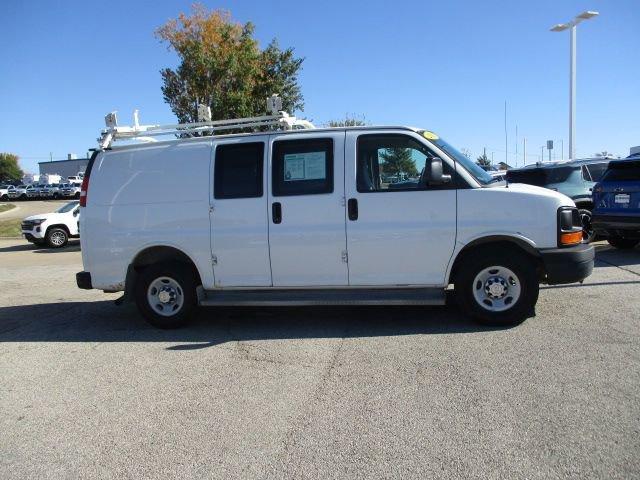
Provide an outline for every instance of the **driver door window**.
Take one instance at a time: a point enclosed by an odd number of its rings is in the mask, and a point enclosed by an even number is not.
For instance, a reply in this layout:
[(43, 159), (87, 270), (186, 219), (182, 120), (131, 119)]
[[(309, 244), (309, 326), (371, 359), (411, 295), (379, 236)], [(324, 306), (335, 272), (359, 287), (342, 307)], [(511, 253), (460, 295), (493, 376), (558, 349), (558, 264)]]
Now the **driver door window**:
[[(395, 134), (385, 135), (361, 135), (358, 139), (357, 152), (357, 192), (407, 191), (451, 188), (451, 184), (439, 185), (429, 185), (430, 161), (437, 156), (426, 147), (409, 136)], [(443, 173), (453, 177), (453, 170), (443, 161)]]

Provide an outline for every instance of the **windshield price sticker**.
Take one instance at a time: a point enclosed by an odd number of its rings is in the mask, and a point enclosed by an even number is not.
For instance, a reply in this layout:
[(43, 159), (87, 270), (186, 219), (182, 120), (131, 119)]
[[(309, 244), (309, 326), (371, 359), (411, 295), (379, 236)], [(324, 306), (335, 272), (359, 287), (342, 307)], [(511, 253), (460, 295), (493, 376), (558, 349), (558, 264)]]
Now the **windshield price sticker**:
[(297, 154), (284, 154), (284, 169), (285, 181), (316, 180), (326, 178), (326, 161), (325, 152), (309, 152)]

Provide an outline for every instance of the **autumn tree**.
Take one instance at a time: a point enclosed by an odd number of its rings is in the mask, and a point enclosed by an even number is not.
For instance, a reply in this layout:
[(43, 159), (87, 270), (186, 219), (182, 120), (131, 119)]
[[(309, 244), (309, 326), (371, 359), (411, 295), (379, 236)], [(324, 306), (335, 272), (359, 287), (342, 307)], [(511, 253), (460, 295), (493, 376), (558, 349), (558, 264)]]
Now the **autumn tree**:
[(22, 178), (23, 172), (19, 166), (18, 159), (20, 158), (16, 155), (11, 153), (0, 153), (0, 181), (7, 181), (18, 180)]
[(178, 55), (180, 62), (176, 69), (166, 68), (161, 70), (163, 97), (181, 123), (197, 121), (197, 104), (205, 104), (211, 108), (213, 120), (264, 115), (266, 108), (266, 98), (277, 92), (282, 99), (284, 109), (290, 112), (303, 109), (303, 98), (297, 78), (304, 59), (295, 57), (293, 48), (282, 50), (275, 39), (262, 51), (254, 37), (254, 27), (252, 23), (241, 24), (233, 21), (229, 13), (220, 10), (210, 11), (203, 6), (195, 4), (191, 16), (181, 13), (177, 19), (170, 20), (156, 31), (156, 36)]
[(405, 174), (410, 177), (417, 176), (418, 172), (414, 161), (412, 157), (411, 148), (395, 147), (388, 147), (380, 153), (381, 160), (385, 163), (381, 163), (382, 170), (385, 175), (392, 175)]

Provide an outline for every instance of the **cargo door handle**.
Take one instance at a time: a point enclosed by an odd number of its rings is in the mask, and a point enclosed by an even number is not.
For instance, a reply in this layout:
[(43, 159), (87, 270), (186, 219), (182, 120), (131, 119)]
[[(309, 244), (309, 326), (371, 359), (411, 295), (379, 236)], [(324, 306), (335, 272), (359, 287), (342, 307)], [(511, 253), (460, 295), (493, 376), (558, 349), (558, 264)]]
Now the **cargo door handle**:
[(349, 220), (354, 221), (358, 220), (358, 204), (357, 199), (353, 198), (352, 198), (348, 200), (348, 216)]
[(282, 220), (282, 210), (281, 203), (277, 202), (276, 202), (272, 204), (272, 219), (274, 224), (280, 224)]

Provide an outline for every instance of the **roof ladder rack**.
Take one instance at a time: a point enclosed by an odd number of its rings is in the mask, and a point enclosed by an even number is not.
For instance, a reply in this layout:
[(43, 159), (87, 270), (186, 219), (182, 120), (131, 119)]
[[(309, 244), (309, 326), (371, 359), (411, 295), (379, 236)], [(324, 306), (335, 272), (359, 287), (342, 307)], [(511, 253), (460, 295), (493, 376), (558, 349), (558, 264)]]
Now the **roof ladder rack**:
[(212, 121), (210, 108), (205, 105), (198, 105), (198, 122), (166, 125), (139, 125), (138, 109), (134, 111), (134, 124), (130, 126), (118, 126), (116, 112), (111, 112), (105, 116), (105, 128), (98, 139), (99, 148), (104, 149), (111, 147), (114, 142), (120, 140), (137, 140), (149, 142), (157, 141), (152, 137), (170, 135), (190, 135), (196, 133), (210, 133), (228, 130), (239, 130), (250, 129), (254, 130), (261, 127), (275, 127), (286, 130), (315, 128), (311, 122), (291, 116), (286, 111), (280, 111), (282, 104), (281, 98), (274, 94), (267, 99), (267, 109), (271, 115), (244, 118)]

